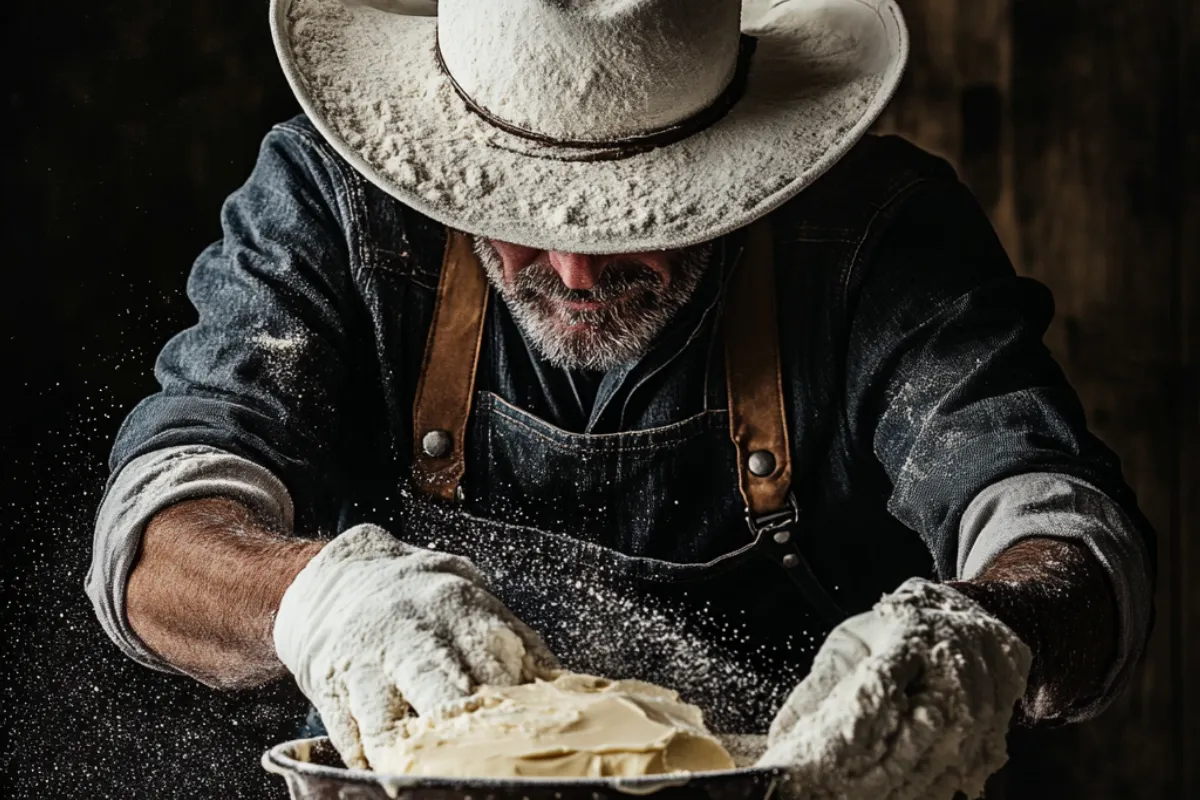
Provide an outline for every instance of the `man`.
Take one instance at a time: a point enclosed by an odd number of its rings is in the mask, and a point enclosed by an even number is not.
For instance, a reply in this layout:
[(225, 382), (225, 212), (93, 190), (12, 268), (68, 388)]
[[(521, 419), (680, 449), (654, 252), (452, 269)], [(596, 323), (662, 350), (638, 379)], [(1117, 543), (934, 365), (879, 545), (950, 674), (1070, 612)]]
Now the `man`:
[(1088, 432), (1079, 403), (1041, 342), (1053, 305), (1041, 285), (1016, 277), (982, 212), (944, 163), (898, 140), (862, 136), (897, 86), (907, 47), (902, 19), (891, 0), (757, 2), (454, 0), (348, 8), (339, 0), (275, 0), (271, 17), (283, 67), (307, 114), (269, 133), (252, 177), (224, 207), (224, 237), (197, 260), (188, 288), (201, 320), (167, 344), (156, 369), (163, 390), (134, 409), (117, 439), (88, 588), (107, 632), (135, 660), (222, 687), (250, 686), (291, 673), (317, 708), (347, 763), (366, 767), (409, 708), (421, 714), (482, 684), (530, 681), (555, 665), (666, 684), (701, 706), (717, 731), (771, 733), (763, 763), (789, 765), (813, 795), (913, 797), (973, 793), (999, 764), (1014, 702), (1025, 722), (1068, 722), (1098, 714), (1125, 683), (1149, 631), (1153, 539), (1111, 453)]

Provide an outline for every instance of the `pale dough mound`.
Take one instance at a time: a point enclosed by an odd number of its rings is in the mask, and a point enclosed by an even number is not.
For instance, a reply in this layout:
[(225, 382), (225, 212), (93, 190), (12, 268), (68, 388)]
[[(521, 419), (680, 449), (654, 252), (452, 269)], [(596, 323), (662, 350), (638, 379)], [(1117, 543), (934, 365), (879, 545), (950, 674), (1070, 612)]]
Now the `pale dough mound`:
[(700, 709), (681, 701), (675, 692), (636, 680), (611, 681), (587, 675), (561, 673), (556, 679), (511, 687), (482, 687), (468, 699), (428, 716), (410, 718), (393, 746), (373, 756), (372, 767), (379, 772), (445, 777), (624, 777), (728, 769), (735, 765), (725, 748), (705, 729)]

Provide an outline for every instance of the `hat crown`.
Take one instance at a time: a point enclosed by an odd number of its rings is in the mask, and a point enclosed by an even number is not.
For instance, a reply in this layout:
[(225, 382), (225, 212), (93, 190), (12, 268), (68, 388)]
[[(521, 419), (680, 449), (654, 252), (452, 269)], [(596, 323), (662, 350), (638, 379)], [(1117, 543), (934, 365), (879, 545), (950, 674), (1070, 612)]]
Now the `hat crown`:
[(503, 123), (551, 139), (604, 142), (651, 134), (686, 120), (712, 105), (728, 87), (737, 69), (741, 0), (447, 0), (442, 0), (438, 9), (438, 42), (444, 66), (460, 89), (481, 111)]

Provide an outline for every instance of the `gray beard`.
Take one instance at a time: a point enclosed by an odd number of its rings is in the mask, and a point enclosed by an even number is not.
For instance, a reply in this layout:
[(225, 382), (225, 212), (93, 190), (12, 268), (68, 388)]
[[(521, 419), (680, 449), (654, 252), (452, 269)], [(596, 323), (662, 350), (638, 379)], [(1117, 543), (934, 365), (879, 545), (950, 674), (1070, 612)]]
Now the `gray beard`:
[[(711, 243), (685, 249), (673, 266), (671, 278), (665, 288), (659, 275), (641, 263), (615, 261), (604, 270), (595, 288), (585, 291), (567, 289), (550, 266), (541, 262), (522, 269), (510, 285), (503, 280), (503, 260), (488, 240), (472, 236), (474, 249), (493, 287), (498, 291), (523, 334), (547, 362), (559, 368), (606, 372), (639, 359), (671, 320), (692, 298), (712, 254)], [(599, 310), (570, 311), (560, 308), (563, 300), (610, 303)]]

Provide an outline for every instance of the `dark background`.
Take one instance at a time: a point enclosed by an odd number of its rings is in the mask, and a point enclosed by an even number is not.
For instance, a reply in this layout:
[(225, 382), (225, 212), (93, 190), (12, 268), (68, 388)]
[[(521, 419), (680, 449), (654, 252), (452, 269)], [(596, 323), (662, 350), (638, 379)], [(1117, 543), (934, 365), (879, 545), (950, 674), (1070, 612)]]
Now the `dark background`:
[[(128, 663), (101, 634), (82, 591), (108, 445), (128, 408), (153, 389), (152, 358), (169, 334), (193, 320), (182, 289), (191, 260), (218, 235), (218, 205), (247, 176), (266, 128), (297, 110), (273, 58), (263, 0), (3, 3), (4, 104), (0, 318), (1, 432), (0, 552), (3, 623), (0, 797), (267, 797), (281, 794), (282, 784), (256, 767), (262, 747), (291, 734), (300, 709), (293, 689), (283, 685), (253, 693), (221, 694)], [(1094, 427), (1122, 455), (1129, 478), (1161, 536), (1157, 629), (1144, 665), (1127, 694), (1101, 719), (1077, 727), (1012, 737), (1013, 762), (993, 783), (988, 797), (1200, 797), (1200, 649), (1194, 627), (1200, 608), (1200, 549), (1196, 537), (1200, 484), (1200, 260), (1200, 14), (1185, 0), (901, 0), (914, 35), (911, 72), (880, 129), (899, 132), (953, 160), (988, 208), (1019, 270), (1051, 285), (1060, 311), (1049, 341), (1082, 395)]]

